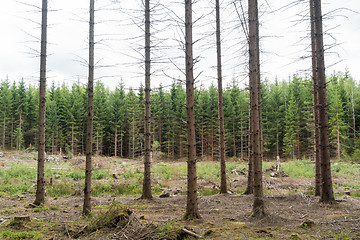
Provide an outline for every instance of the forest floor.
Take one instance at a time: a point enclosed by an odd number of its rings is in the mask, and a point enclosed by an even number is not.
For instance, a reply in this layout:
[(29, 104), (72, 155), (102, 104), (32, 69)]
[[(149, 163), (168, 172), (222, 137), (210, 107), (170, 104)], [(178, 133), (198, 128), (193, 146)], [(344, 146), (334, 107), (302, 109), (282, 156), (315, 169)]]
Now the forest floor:
[[(204, 239), (360, 239), (360, 198), (341, 194), (337, 194), (336, 203), (331, 205), (319, 203), (319, 198), (310, 195), (309, 191), (313, 186), (313, 179), (288, 177), (276, 178), (265, 174), (264, 178), (265, 200), (267, 217), (261, 219), (251, 218), (251, 213), (253, 197), (241, 194), (241, 189), (246, 188), (246, 176), (241, 174), (240, 167), (228, 174), (229, 187), (232, 193), (224, 195), (209, 193), (218, 186), (213, 179), (207, 179), (200, 174), (198, 182), (201, 193), (198, 199), (200, 215), (203, 219), (188, 221), (183, 220), (186, 204), (186, 179), (184, 175), (174, 177), (160, 174), (154, 174), (154, 184), (161, 183), (161, 190), (170, 192), (170, 197), (160, 199), (159, 194), (154, 195), (153, 200), (138, 200), (139, 196), (103, 195), (92, 197), (93, 211), (93, 218), (86, 218), (82, 216), (82, 209), (83, 197), (80, 190), (81, 186), (73, 187), (73, 194), (64, 196), (47, 196), (45, 205), (38, 208), (29, 207), (34, 200), (34, 195), (33, 191), (10, 195), (0, 194), (0, 238), (8, 239), (140, 239), (141, 234), (149, 237), (144, 239), (193, 239), (180, 230), (186, 229)], [(141, 160), (134, 161), (121, 159), (122, 164), (117, 164), (121, 160), (97, 157), (94, 160), (94, 166), (110, 171), (112, 180), (108, 179), (93, 180), (100, 182), (110, 181), (114, 184), (126, 181), (119, 177), (128, 170), (135, 171), (142, 166)], [(130, 209), (127, 223), (121, 227), (116, 225), (119, 221), (112, 227), (99, 227), (89, 233), (85, 231), (91, 225), (101, 224), (110, 215), (115, 203), (120, 203)], [(0, 158), (0, 169), (6, 169), (17, 163), (25, 163), (32, 167), (36, 165), (36, 161), (23, 154), (12, 153)], [(83, 160), (79, 157), (69, 160), (65, 164), (63, 159), (52, 163), (52, 168), (62, 169), (66, 166), (82, 168)], [(183, 163), (168, 161), (154, 161), (153, 166), (160, 166), (165, 167)], [(339, 186), (348, 180), (334, 174), (333, 181)], [(47, 182), (51, 180), (53, 184), (61, 180), (54, 175), (47, 178)], [(339, 187), (334, 191), (346, 191), (346, 188)]]

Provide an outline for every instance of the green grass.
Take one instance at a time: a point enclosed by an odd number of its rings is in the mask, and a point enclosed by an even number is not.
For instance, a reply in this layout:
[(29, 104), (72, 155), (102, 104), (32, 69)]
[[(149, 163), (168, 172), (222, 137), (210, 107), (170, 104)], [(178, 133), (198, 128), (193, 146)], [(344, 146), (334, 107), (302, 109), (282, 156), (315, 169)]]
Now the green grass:
[(24, 239), (35, 240), (40, 239), (43, 237), (41, 233), (37, 231), (34, 231), (14, 232), (7, 230), (5, 231), (1, 231), (0, 233), (0, 237), (3, 239), (15, 240)]
[(340, 163), (334, 163), (331, 165), (331, 169), (333, 174), (334, 175), (342, 177), (355, 176), (359, 176), (360, 174), (360, 165), (356, 164), (346, 163), (338, 162)]
[(70, 172), (67, 175), (66, 173), (66, 177), (70, 178), (75, 181), (77, 181), (81, 180), (85, 178), (85, 171), (80, 169), (75, 169), (77, 170), (74, 170)]
[(10, 180), (15, 179), (19, 181), (27, 180), (36, 178), (37, 174), (37, 169), (33, 167), (33, 168), (30, 167), (26, 165), (20, 164), (15, 164), (17, 165), (13, 165), (11, 168), (7, 169), (0, 169), (0, 177), (4, 182), (5, 184), (9, 182)]
[(129, 170), (122, 174), (122, 176), (123, 176), (125, 180), (140, 179), (141, 179), (143, 175), (143, 171), (138, 168), (134, 169), (136, 170)]
[(181, 177), (186, 176), (186, 172), (187, 166), (186, 168), (186, 163), (178, 163), (169, 165), (168, 164), (158, 165), (154, 166), (153, 169), (154, 175), (159, 177), (159, 178), (167, 180), (172, 179), (180, 178)]
[(22, 193), (34, 193), (35, 191), (32, 187), (32, 183), (29, 181), (18, 181), (15, 179), (6, 183), (1, 183), (1, 180), (0, 183), (0, 195), (7, 196), (11, 196), (18, 195)]
[(291, 161), (283, 163), (281, 163), (280, 168), (280, 170), (284, 171), (285, 173), (289, 175), (289, 177), (296, 178), (310, 178), (314, 177), (315, 165), (308, 160), (294, 160), (296, 161)]
[[(143, 168), (129, 165), (123, 173), (118, 175), (119, 179), (113, 179), (110, 170), (93, 169), (92, 174), (92, 180), (103, 180), (100, 182), (94, 181), (93, 186), (93, 195), (96, 196), (130, 196), (142, 194), (142, 190)], [(36, 168), (25, 164), (16, 164), (8, 168), (0, 168), (0, 196), (15, 196), (24, 193), (35, 194), (35, 189), (34, 185), (36, 182)], [(55, 197), (72, 195), (79, 184), (81, 185), (85, 177), (85, 170), (78, 168), (72, 169), (67, 163), (58, 165), (50, 163), (46, 166), (45, 175), (47, 184), (51, 176), (53, 179), (53, 186), (46, 185), (46, 189), (48, 196)], [(153, 186), (153, 194), (160, 194), (162, 188), (168, 188), (166, 180), (171, 180), (186, 179), (187, 175), (187, 167), (186, 162), (180, 162), (176, 163), (168, 163), (153, 165), (152, 170), (152, 177), (156, 179), (159, 183)], [(346, 179), (345, 183), (338, 185), (334, 185), (335, 189), (343, 187), (349, 187), (352, 195), (360, 198), (360, 165), (346, 162), (337, 162), (332, 164), (332, 175)], [(309, 160), (300, 160), (290, 161), (281, 163), (281, 169), (292, 178), (314, 178), (314, 164)], [(219, 182), (220, 178), (220, 163), (215, 162), (201, 162), (197, 163), (197, 170), (198, 178), (206, 181)], [(247, 162), (242, 162), (228, 161), (226, 164), (226, 173), (235, 177), (231, 173), (233, 169), (241, 170), (245, 168), (247, 173)], [(216, 191), (208, 190), (198, 193), (203, 196), (216, 194)], [(263, 170), (275, 164), (275, 162), (263, 162)]]
[(48, 186), (46, 189), (48, 196), (53, 197), (65, 196), (69, 196), (73, 194), (74, 192), (74, 190), (72, 184), (68, 182), (62, 182), (54, 184), (52, 186)]

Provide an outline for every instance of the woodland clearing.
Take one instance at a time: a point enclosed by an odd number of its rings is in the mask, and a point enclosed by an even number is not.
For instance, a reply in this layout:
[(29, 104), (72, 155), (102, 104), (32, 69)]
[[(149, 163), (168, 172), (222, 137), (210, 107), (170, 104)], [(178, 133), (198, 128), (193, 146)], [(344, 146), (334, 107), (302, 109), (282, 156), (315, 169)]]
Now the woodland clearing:
[[(191, 235), (184, 233), (184, 229), (205, 239), (360, 239), (360, 203), (359, 192), (360, 168), (358, 164), (344, 163), (333, 163), (332, 169), (335, 195), (337, 203), (330, 205), (319, 203), (319, 199), (313, 196), (313, 164), (307, 160), (282, 163), (281, 168), (290, 177), (272, 177), (270, 171), (264, 171), (264, 187), (267, 217), (263, 219), (251, 218), (252, 197), (241, 194), (246, 189), (246, 162), (233, 159), (227, 163), (228, 182), (231, 193), (224, 195), (218, 194), (218, 162), (202, 161), (198, 163), (199, 208), (202, 220), (183, 221), (186, 201), (186, 163), (184, 159), (176, 161), (154, 160), (152, 170), (154, 200), (137, 200), (141, 193), (142, 161), (101, 157), (94, 157), (93, 186), (93, 215), (89, 218), (82, 217), (83, 193), (83, 179), (84, 157), (80, 156), (67, 159), (57, 156), (49, 156), (45, 175), (47, 194), (45, 205), (40, 207), (29, 207), (34, 200), (36, 178), (36, 161), (33, 153), (7, 152), (0, 159), (0, 236), (5, 239), (140, 239), (141, 233), (145, 239), (192, 239)], [(106, 218), (112, 215), (125, 216), (111, 225), (104, 224)], [(128, 215), (119, 214), (113, 210), (120, 206)], [(168, 192), (170, 197), (160, 199), (161, 192)], [(264, 165), (264, 170), (271, 167), (273, 163), (267, 161)]]

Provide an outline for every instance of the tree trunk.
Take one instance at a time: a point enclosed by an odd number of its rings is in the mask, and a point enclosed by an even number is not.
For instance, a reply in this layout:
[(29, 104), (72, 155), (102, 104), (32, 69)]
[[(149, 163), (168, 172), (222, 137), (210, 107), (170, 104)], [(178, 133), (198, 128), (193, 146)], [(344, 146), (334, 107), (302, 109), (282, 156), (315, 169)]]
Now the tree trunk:
[(91, 212), (91, 182), (92, 160), (92, 146), (93, 124), (93, 99), (94, 95), (93, 91), (94, 73), (94, 13), (94, 0), (90, 0), (90, 10), (89, 33), (89, 65), (88, 88), (88, 101), (87, 118), (86, 141), (86, 161), (85, 178), (84, 197), (83, 214), (88, 216)]
[(150, 65), (151, 61), (150, 54), (150, 47), (151, 49), (150, 42), (150, 0), (145, 0), (145, 127), (144, 131), (145, 137), (145, 143), (144, 166), (144, 173), (143, 186), (143, 190), (141, 198), (144, 199), (152, 199), (151, 186), (151, 128), (150, 130), (151, 124), (151, 106), (150, 97), (151, 93), (150, 84)]
[(192, 0), (185, 0), (185, 52), (186, 56), (185, 60), (186, 68), (186, 100), (187, 122), (187, 138), (188, 148), (187, 171), (187, 203), (186, 210), (185, 219), (201, 218), (198, 210), (197, 193), (197, 184), (196, 161), (196, 146), (195, 123), (194, 96), (194, 87), (193, 64), (193, 57), (192, 22)]
[(315, 174), (315, 189), (314, 196), (320, 196), (321, 188), (321, 180), (320, 161), (319, 150), (320, 152), (319, 139), (320, 134), (319, 127), (319, 117), (318, 104), (319, 106), (318, 97), (318, 90), (317, 86), (318, 82), (317, 70), (316, 63), (317, 65), (316, 56), (316, 44), (315, 23), (315, 19), (314, 4), (313, 0), (310, 0), (310, 9), (311, 31), (311, 36), (312, 58), (312, 68), (313, 90), (313, 108), (314, 130), (314, 148)]
[(259, 31), (258, 8), (258, 4), (257, 0), (249, 0), (249, 9), (248, 11), (249, 25), (249, 75), (250, 100), (251, 121), (250, 126), (251, 124), (252, 146), (251, 153), (253, 161), (254, 175), (254, 200), (252, 213), (254, 217), (261, 217), (265, 215), (264, 208), (262, 180), (262, 142), (261, 119), (260, 76), (260, 67), (259, 44)]
[(219, 0), (216, 0), (216, 33), (217, 55), (217, 63), (218, 85), (218, 107), (219, 139), (220, 161), (220, 177), (221, 175), (220, 193), (227, 193), (226, 169), (225, 156), (225, 140), (224, 131), (225, 133), (224, 125), (224, 121), (223, 100), (222, 77), (222, 73), (221, 50), (221, 37), (220, 33), (221, 29), (220, 24), (220, 7)]
[(41, 35), (41, 41), (40, 64), (40, 82), (39, 105), (39, 120), (38, 155), (37, 182), (36, 198), (33, 204), (39, 205), (45, 203), (45, 180), (44, 176), (45, 166), (45, 126), (46, 104), (46, 68), (47, 46), (47, 22), (48, 4), (47, 0), (42, 0), (42, 12)]
[(253, 146), (253, 127), (251, 123), (253, 122), (253, 120), (251, 108), (251, 103), (252, 99), (250, 93), (249, 96), (249, 128), (248, 155), (248, 172), (247, 183), (247, 187), (244, 193), (246, 195), (248, 195), (253, 194), (254, 184), (254, 180), (253, 175), (254, 177), (253, 158), (252, 150)]
[(316, 41), (316, 68), (318, 84), (317, 85), (318, 90), (319, 110), (319, 121), (320, 139), (319, 143), (320, 147), (321, 175), (321, 185), (320, 202), (331, 203), (335, 201), (333, 192), (330, 163), (330, 155), (329, 138), (327, 105), (326, 86), (324, 55), (323, 36), (322, 23), (321, 0), (313, 0), (315, 25)]

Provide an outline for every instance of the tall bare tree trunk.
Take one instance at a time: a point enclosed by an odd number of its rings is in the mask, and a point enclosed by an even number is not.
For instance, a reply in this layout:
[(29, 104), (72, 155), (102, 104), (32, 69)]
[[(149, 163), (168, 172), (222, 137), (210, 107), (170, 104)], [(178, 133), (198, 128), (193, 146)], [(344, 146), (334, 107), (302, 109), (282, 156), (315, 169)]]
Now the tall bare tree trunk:
[(151, 106), (150, 97), (151, 93), (150, 84), (150, 62), (151, 64), (150, 51), (151, 48), (150, 43), (150, 0), (145, 0), (145, 127), (144, 131), (145, 137), (145, 144), (144, 167), (143, 190), (141, 198), (144, 199), (152, 199), (151, 186), (151, 128), (150, 130), (151, 124)]
[(320, 148), (321, 174), (321, 185), (320, 202), (331, 203), (335, 201), (333, 191), (331, 174), (330, 159), (330, 155), (329, 138), (327, 104), (326, 87), (325, 66), (324, 55), (323, 34), (322, 23), (321, 0), (313, 0), (315, 25), (316, 41), (316, 67), (318, 84), (317, 85), (318, 90), (319, 112), (319, 125), (320, 131), (319, 142)]
[(39, 205), (45, 203), (45, 180), (44, 176), (45, 166), (45, 126), (46, 104), (46, 68), (47, 46), (47, 22), (48, 4), (47, 0), (42, 0), (42, 12), (41, 35), (41, 41), (40, 64), (40, 82), (39, 105), (39, 126), (38, 149), (38, 157), (37, 180), (37, 185), (36, 196), (34, 204)]
[(261, 104), (260, 91), (261, 87), (260, 82), (260, 66), (259, 43), (259, 30), (258, 7), (258, 0), (249, 0), (248, 6), (249, 6), (248, 14), (249, 22), (249, 72), (250, 103), (251, 115), (252, 119), (250, 124), (251, 126), (252, 144), (251, 154), (253, 157), (254, 179), (254, 191), (253, 216), (258, 217), (265, 216), (263, 195), (262, 178), (262, 147), (261, 114)]
[(187, 171), (187, 185), (188, 189), (187, 194), (187, 203), (186, 210), (185, 219), (201, 218), (198, 210), (197, 193), (197, 184), (196, 161), (196, 146), (195, 123), (194, 96), (193, 56), (193, 51), (192, 28), (193, 23), (192, 20), (192, 0), (185, 0), (185, 50), (186, 58), (185, 56), (186, 72), (186, 99), (187, 121), (187, 138), (188, 148)]
[(95, 26), (94, 19), (94, 0), (90, 0), (90, 9), (89, 32), (89, 60), (88, 93), (88, 99), (87, 120), (86, 143), (86, 161), (85, 178), (84, 197), (83, 214), (88, 216), (91, 212), (91, 181), (92, 159), (92, 146), (93, 124), (93, 99), (94, 95), (93, 91), (94, 73), (94, 24)]
[(317, 65), (316, 56), (316, 44), (315, 23), (315, 19), (314, 4), (313, 0), (310, 0), (310, 4), (311, 36), (312, 58), (312, 68), (313, 90), (313, 110), (314, 132), (314, 148), (315, 174), (315, 187), (314, 196), (320, 196), (321, 188), (321, 178), (319, 148), (320, 148), (319, 143), (319, 137), (320, 133), (319, 128), (319, 117), (318, 104), (319, 106), (318, 97), (318, 86), (317, 88), (318, 81), (317, 70), (316, 63)]
[(220, 5), (219, 0), (216, 0), (216, 33), (217, 55), (217, 63), (218, 85), (218, 107), (219, 139), (220, 161), (220, 173), (221, 178), (220, 185), (220, 193), (227, 193), (226, 168), (225, 157), (225, 135), (224, 122), (223, 99), (222, 76), (221, 48), (221, 37), (220, 33), (221, 29), (220, 24)]

